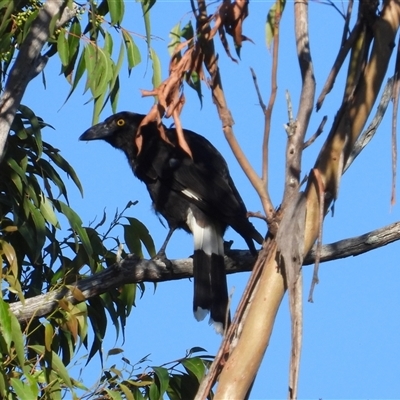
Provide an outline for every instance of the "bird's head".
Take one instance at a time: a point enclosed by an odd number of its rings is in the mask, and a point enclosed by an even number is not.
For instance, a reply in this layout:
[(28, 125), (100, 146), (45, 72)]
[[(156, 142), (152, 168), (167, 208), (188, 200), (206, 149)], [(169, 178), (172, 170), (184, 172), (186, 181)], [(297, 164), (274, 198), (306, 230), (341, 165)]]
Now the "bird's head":
[(145, 115), (124, 111), (126, 112), (120, 112), (109, 117), (104, 121), (93, 126), (84, 132), (78, 139), (84, 141), (103, 139), (115, 147), (126, 151), (127, 146), (131, 147), (139, 126), (145, 116)]

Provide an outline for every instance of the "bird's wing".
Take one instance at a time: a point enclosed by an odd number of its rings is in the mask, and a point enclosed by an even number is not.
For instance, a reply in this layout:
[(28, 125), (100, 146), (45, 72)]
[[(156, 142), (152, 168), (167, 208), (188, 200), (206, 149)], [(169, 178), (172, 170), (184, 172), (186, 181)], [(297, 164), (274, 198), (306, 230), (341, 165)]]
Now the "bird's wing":
[(230, 218), (239, 214), (246, 215), (246, 209), (229, 173), (228, 167), (223, 157), (207, 139), (188, 130), (184, 130), (185, 136), (192, 152), (193, 159), (189, 157), (177, 148), (175, 155), (176, 159), (170, 160), (171, 166), (173, 170), (173, 189), (179, 191), (206, 212), (217, 213), (220, 217), (224, 216)]

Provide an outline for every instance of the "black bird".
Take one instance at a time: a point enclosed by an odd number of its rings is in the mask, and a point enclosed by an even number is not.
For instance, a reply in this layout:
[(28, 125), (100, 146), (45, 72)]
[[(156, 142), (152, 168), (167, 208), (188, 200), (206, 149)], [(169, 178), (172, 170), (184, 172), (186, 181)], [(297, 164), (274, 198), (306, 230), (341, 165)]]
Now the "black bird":
[(109, 117), (105, 121), (94, 126), (80, 136), (79, 140), (93, 140), (102, 139), (124, 152), (135, 175), (146, 184), (156, 212), (161, 214), (169, 224), (170, 231), (162, 248), (164, 252), (168, 240), (175, 229), (180, 228), (192, 233), (194, 238), (193, 272), (194, 276), (194, 290), (193, 309), (196, 320), (202, 320), (210, 311), (210, 323), (214, 323), (217, 332), (222, 333), (229, 319), (227, 286), (224, 263), (223, 235), (228, 225), (237, 231), (245, 240), (252, 253), (257, 255), (253, 240), (261, 244), (263, 239), (247, 218), (247, 210), (232, 180), (225, 160), (213, 145), (205, 138), (189, 130), (184, 130), (184, 135), (192, 154), (192, 159), (177, 143), (176, 129), (164, 127), (169, 144), (161, 138), (156, 122), (149, 123), (140, 129), (143, 140), (139, 154), (135, 139), (138, 128), (145, 115), (128, 112), (121, 112)]

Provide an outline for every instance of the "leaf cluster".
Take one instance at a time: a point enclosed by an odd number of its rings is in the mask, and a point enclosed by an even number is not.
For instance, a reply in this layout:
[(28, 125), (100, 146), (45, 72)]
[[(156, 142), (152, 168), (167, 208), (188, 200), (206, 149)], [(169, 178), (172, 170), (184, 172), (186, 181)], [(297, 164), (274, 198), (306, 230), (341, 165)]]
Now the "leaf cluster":
[[(136, 218), (125, 216), (126, 211), (136, 203), (129, 202), (122, 212), (116, 212), (105, 233), (99, 233), (100, 229), (104, 229), (107, 218), (106, 212), (95, 226), (84, 226), (79, 216), (70, 206), (65, 180), (68, 176), (82, 194), (82, 186), (73, 168), (61, 155), (58, 150), (42, 139), (42, 128), (49, 126), (29, 108), (21, 105), (12, 125), (5, 155), (0, 167), (0, 257), (2, 264), (0, 272), (3, 280), (0, 305), (4, 307), (0, 320), (0, 333), (6, 336), (0, 349), (3, 359), (0, 363), (0, 373), (3, 377), (3, 386), (0, 381), (0, 397), (5, 398), (16, 394), (20, 399), (19, 387), (21, 379), (12, 380), (17, 372), (24, 375), (24, 385), (33, 385), (31, 395), (39, 390), (51, 391), (51, 398), (58, 398), (52, 391), (61, 392), (61, 387), (79, 387), (62, 368), (70, 363), (82, 343), (89, 350), (88, 361), (96, 354), (102, 355), (102, 343), (110, 319), (115, 327), (117, 336), (124, 331), (126, 319), (135, 303), (137, 287), (143, 295), (144, 285), (128, 284), (85, 302), (84, 296), (76, 289), (73, 296), (81, 303), (74, 305), (62, 297), (58, 302), (58, 309), (44, 320), (34, 319), (25, 322), (22, 332), (15, 316), (10, 313), (6, 302), (21, 301), (53, 290), (62, 286), (70, 287), (71, 284), (116, 262), (118, 255), (126, 258), (127, 252), (118, 250), (123, 247), (119, 237), (113, 234), (118, 225), (123, 229), (127, 251), (143, 257), (143, 244), (152, 257), (155, 253), (154, 243), (146, 227)], [(24, 358), (33, 364), (26, 371), (22, 368)], [(88, 332), (90, 326), (93, 331), (93, 338), (90, 344)], [(19, 334), (20, 343), (11, 343)], [(29, 379), (32, 369), (38, 373)], [(106, 248), (105, 243), (110, 243), (110, 249)]]
[[(118, 368), (115, 364), (104, 370), (97, 389), (88, 397), (95, 396), (100, 396), (101, 398), (117, 400), (124, 399), (131, 400), (142, 400), (146, 399), (155, 400), (161, 399), (167, 397), (172, 400), (194, 399), (201, 381), (205, 375), (212, 359), (212, 356), (202, 355), (194, 356), (194, 353), (205, 352), (203, 348), (199, 347), (195, 347), (187, 351), (184, 357), (167, 363), (157, 367), (155, 366), (147, 367), (139, 373), (139, 365), (148, 361), (149, 354), (133, 365), (125, 356), (121, 358), (122, 364), (122, 368)], [(107, 355), (114, 355), (122, 353), (124, 350), (116, 348), (109, 351)], [(206, 398), (212, 398), (212, 393)]]
[(4, 89), (3, 88), (2, 82), (6, 79), (9, 68), (12, 64), (13, 58), (16, 52), (26, 37), (34, 20), (37, 16), (42, 4), (41, 0), (1, 0), (0, 3), (0, 90)]

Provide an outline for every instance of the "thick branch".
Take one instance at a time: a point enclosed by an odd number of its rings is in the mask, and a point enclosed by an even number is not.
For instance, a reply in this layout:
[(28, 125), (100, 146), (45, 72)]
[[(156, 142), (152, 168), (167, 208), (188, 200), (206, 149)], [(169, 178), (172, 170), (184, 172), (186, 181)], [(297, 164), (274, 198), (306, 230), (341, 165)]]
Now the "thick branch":
[[(33, 317), (41, 317), (49, 314), (57, 308), (59, 298), (65, 298), (74, 304), (79, 302), (73, 295), (74, 286), (88, 299), (106, 292), (111, 289), (127, 283), (150, 282), (160, 282), (191, 278), (193, 270), (191, 258), (175, 260), (171, 260), (171, 268), (167, 269), (161, 261), (140, 260), (135, 257), (128, 257), (122, 262), (78, 282), (74, 285), (69, 286), (72, 291), (65, 287), (54, 291), (25, 300), (25, 304), (18, 302), (10, 304), (10, 309), (17, 317), (20, 322), (28, 321)], [(400, 239), (400, 221), (357, 237), (346, 239), (330, 244), (322, 246), (320, 262), (324, 262), (361, 254), (386, 245)], [(246, 250), (229, 250), (224, 260), (227, 274), (250, 271), (254, 264), (254, 257)], [(315, 249), (313, 248), (305, 259), (304, 264), (308, 265), (315, 262)]]
[[(39, 12), (37, 18), (33, 23), (29, 33), (21, 46), (14, 64), (5, 85), (4, 91), (0, 100), (0, 161), (3, 159), (5, 146), (12, 122), (29, 82), (43, 70), (47, 62), (47, 58), (41, 55), (42, 48), (48, 41), (50, 33), (49, 29), (52, 19), (58, 15), (66, 4), (66, 0), (47, 0)], [(65, 23), (75, 11), (65, 10), (60, 19), (59, 24)]]
[(308, 31), (308, 1), (302, 2), (295, 2), (294, 6), (295, 12), (296, 45), (302, 80), (302, 87), (298, 112), (296, 119), (296, 127), (294, 133), (289, 135), (286, 150), (286, 161), (285, 184), (284, 195), (282, 205), (283, 210), (292, 199), (294, 194), (299, 190), (302, 154), (305, 135), (308, 128), (309, 122), (313, 107), (315, 94), (315, 81), (312, 62)]

